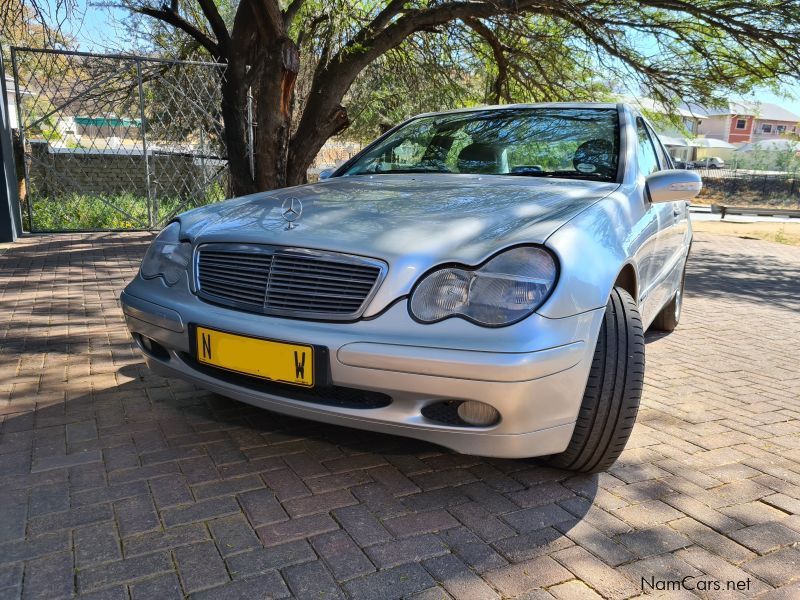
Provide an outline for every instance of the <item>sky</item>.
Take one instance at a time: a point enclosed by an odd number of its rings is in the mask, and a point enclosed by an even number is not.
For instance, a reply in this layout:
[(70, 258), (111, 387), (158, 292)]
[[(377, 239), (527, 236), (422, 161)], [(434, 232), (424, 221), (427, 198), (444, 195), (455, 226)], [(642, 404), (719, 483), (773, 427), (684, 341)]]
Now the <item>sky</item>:
[[(114, 26), (114, 21), (119, 21), (127, 14), (125, 10), (98, 5), (105, 3), (95, 0), (77, 0), (77, 11), (70, 17), (74, 24), (72, 32), (78, 43), (80, 50), (101, 52), (109, 48), (117, 50), (124, 49), (124, 45), (121, 41), (122, 32), (117, 30)], [(800, 81), (781, 89), (784, 94), (778, 94), (768, 89), (755, 89), (751, 97), (744, 98), (731, 98), (731, 100), (747, 100), (777, 104), (800, 116)], [(47, 0), (55, 17), (55, 6), (56, 0)], [(789, 98), (784, 96), (788, 94)]]

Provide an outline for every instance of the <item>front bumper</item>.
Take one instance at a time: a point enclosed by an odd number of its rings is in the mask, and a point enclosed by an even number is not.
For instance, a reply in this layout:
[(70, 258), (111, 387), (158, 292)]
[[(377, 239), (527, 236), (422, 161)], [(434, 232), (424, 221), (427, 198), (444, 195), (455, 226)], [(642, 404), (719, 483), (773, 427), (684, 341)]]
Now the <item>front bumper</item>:
[[(576, 421), (603, 312), (598, 309), (563, 319), (547, 319), (536, 314), (514, 326), (487, 330), (454, 318), (434, 325), (417, 324), (408, 314), (405, 301), (399, 302), (375, 319), (346, 324), (303, 321), (246, 313), (207, 304), (186, 291), (167, 290), (163, 285), (137, 277), (120, 296), (128, 326), (154, 372), (188, 380), (203, 388), (269, 410), (318, 421), (416, 438), (444, 446), (462, 453), (511, 458), (556, 454), (567, 447)], [(392, 398), (388, 405), (375, 408), (341, 407), (294, 398), (289, 387), (287, 393), (261, 390), (199, 367), (191, 358), (190, 328), (193, 324), (260, 337), (328, 347), (330, 385), (380, 393)], [(450, 400), (475, 400), (493, 405), (500, 413), (500, 420), (489, 428), (439, 422), (423, 415), (423, 407)], [(142, 337), (155, 341), (166, 351), (154, 353), (142, 347)]]

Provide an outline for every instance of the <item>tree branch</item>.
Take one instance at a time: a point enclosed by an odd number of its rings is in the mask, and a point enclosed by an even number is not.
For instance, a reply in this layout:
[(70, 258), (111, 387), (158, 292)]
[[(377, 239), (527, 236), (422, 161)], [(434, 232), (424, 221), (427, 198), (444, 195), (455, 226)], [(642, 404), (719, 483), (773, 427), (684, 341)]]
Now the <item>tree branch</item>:
[(288, 30), (293, 20), (304, 4), (305, 0), (292, 0), (292, 1), (283, 12), (283, 21), (284, 29)]
[[(493, 102), (499, 104), (504, 97), (506, 101), (510, 101), (507, 85), (508, 77), (508, 61), (505, 52), (505, 48), (501, 42), (487, 25), (477, 19), (467, 18), (463, 22), (485, 40), (490, 47), (498, 70), (498, 73), (492, 87), (492, 98)], [(502, 87), (506, 87), (506, 92), (504, 96)]]
[(197, 0), (204, 15), (208, 21), (212, 31), (217, 39), (218, 45), (223, 48), (227, 46), (230, 40), (228, 29), (213, 0)]
[(160, 20), (177, 28), (185, 32), (193, 38), (213, 56), (218, 59), (221, 58), (218, 45), (214, 39), (176, 13), (169, 10), (157, 9), (147, 6), (141, 6), (130, 9), (135, 12)]

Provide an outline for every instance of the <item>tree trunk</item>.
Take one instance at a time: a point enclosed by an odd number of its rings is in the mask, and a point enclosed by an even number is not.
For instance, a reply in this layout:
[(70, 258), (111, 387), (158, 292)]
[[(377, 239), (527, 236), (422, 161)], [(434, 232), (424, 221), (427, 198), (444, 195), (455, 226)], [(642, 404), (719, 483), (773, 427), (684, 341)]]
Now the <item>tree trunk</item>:
[(222, 100), (222, 112), (224, 127), (224, 135), (229, 166), (230, 178), (230, 193), (234, 196), (245, 195), (259, 191), (251, 174), (248, 151), (247, 94), (247, 87), (244, 76), (245, 66), (234, 61), (230, 61), (226, 69), (224, 78), (221, 84)]

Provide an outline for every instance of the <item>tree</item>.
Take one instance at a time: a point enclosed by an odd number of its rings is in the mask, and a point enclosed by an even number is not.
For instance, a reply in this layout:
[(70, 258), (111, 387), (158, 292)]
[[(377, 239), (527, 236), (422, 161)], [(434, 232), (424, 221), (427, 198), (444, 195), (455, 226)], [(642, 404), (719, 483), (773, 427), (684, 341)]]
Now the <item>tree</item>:
[[(419, 66), (423, 48), (455, 48), (454, 62), (481, 62), (477, 75), (485, 76), (484, 96), (493, 101), (595, 97), (603, 93), (612, 77), (637, 87), (640, 91), (670, 104), (682, 99), (706, 103), (728, 93), (747, 93), (756, 85), (797, 77), (800, 60), (800, 5), (797, 1), (731, 0), (395, 0), (381, 1), (239, 0), (238, 4), (217, 0), (121, 0), (131, 11), (151, 18), (185, 36), (215, 60), (226, 64), (221, 107), (234, 192), (240, 194), (303, 182), (307, 168), (327, 139), (346, 130), (361, 107), (345, 108), (347, 93), (356, 98), (368, 84), (393, 75), (385, 70), (404, 60)], [(248, 93), (252, 94), (255, 117), (255, 173), (251, 175), (247, 154), (246, 110)], [(439, 69), (437, 74), (468, 95), (475, 91), (465, 74)]]

